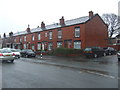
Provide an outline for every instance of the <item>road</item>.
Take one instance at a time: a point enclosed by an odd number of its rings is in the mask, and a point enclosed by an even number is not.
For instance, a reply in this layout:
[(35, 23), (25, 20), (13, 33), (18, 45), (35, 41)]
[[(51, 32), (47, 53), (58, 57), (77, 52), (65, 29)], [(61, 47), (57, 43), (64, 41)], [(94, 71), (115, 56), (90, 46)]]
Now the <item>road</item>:
[[(87, 70), (82, 62), (78, 62), (82, 65), (82, 63), (84, 67), (81, 69), (73, 68), (70, 67), (72, 66), (65, 67), (64, 65), (62, 68), (62, 64), (59, 65), (47, 64), (43, 62), (44, 63), (39, 63), (40, 60), (33, 60), (29, 58), (22, 58), (20, 59), (14, 61), (16, 62), (12, 63), (3, 63), (2, 66), (2, 87), (5, 88), (118, 88), (118, 82), (119, 78), (117, 76), (119, 75), (113, 75), (115, 74), (110, 75), (106, 75), (100, 72), (96, 72), (89, 70), (88, 71), (88, 67), (92, 64), (89, 62), (85, 62), (87, 66), (86, 65)], [(110, 68), (115, 68), (113, 72), (116, 74), (117, 73), (118, 73), (116, 69), (118, 68), (118, 65), (114, 62), (115, 63), (110, 63), (111, 67)], [(99, 64), (98, 66), (97, 64), (95, 64), (99, 62), (94, 62), (91, 60), (92, 63), (94, 68), (99, 68)], [(104, 57), (107, 59), (109, 58), (109, 60), (112, 57)], [(104, 58), (100, 58), (99, 61), (102, 61), (103, 59)], [(116, 58), (116, 56), (111, 56), (113, 57), (112, 58)], [(104, 63), (103, 66), (105, 67)], [(109, 69), (108, 68), (108, 71), (109, 73)], [(53, 63), (52, 60), (51, 62)], [(102, 64), (100, 65), (101, 66), (102, 66)], [(57, 64), (56, 62), (55, 64)], [(106, 68), (105, 70), (107, 70)], [(107, 67), (107, 64), (106, 65)]]

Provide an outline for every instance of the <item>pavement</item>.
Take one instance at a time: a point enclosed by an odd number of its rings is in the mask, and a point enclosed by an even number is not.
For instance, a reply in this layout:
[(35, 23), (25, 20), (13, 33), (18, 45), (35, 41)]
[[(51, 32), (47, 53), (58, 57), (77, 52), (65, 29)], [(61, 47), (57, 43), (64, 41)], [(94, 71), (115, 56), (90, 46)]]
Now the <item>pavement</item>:
[(64, 67), (68, 68), (81, 70), (86, 72), (98, 74), (99, 72), (102, 75), (108, 75), (112, 77), (113, 76), (115, 77), (113, 78), (118, 77), (118, 63), (117, 56), (115, 55), (103, 57), (97, 58), (90, 58), (90, 59), (83, 57), (65, 57), (55, 56), (43, 55), (42, 58), (39, 54), (37, 57), (36, 55), (36, 60), (41, 63), (46, 64), (48, 64), (56, 66)]

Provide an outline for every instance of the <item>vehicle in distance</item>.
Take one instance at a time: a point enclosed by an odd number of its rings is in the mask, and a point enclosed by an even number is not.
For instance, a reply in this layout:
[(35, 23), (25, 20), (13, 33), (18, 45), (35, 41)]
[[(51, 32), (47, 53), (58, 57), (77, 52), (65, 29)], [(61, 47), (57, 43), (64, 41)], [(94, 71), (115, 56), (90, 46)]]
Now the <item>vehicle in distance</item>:
[(115, 48), (110, 47), (107, 47), (103, 48), (105, 51), (107, 55), (115, 55), (117, 51), (118, 50), (113, 49)]
[(16, 60), (18, 58), (20, 58), (20, 51), (17, 49), (11, 49), (12, 53), (16, 54), (15, 55)]
[(119, 52), (118, 50), (117, 57), (120, 62), (120, 51)]
[(31, 49), (24, 49), (20, 52), (22, 58), (23, 57), (36, 57), (35, 51), (34, 53)]
[(104, 50), (102, 49), (104, 48), (98, 47), (88, 47), (84, 49), (84, 55), (87, 57), (91, 57), (96, 58), (102, 56), (106, 56), (106, 54)]
[(2, 62), (7, 61), (14, 62), (15, 56), (14, 52), (13, 54), (11, 50), (6, 48), (7, 49), (0, 49), (0, 59)]

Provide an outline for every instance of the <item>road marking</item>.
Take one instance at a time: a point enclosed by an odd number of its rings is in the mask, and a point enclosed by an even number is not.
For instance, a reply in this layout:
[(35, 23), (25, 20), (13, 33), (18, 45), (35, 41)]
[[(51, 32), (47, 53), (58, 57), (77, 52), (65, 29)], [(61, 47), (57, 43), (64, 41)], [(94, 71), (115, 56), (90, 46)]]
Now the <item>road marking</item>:
[(102, 76), (111, 78), (116, 79), (114, 78), (119, 79), (120, 79), (119, 77), (112, 76), (99, 73), (88, 71), (86, 72), (90, 73), (95, 74)]

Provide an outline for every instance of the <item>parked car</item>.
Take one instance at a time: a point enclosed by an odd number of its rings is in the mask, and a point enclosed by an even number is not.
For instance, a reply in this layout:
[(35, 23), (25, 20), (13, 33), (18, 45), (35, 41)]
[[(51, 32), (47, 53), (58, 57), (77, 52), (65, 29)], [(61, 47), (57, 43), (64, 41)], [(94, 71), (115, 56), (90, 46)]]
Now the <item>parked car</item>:
[(22, 58), (23, 57), (36, 57), (35, 51), (34, 53), (31, 49), (24, 49), (20, 52)]
[(11, 49), (12, 53), (16, 54), (15, 55), (16, 60), (18, 57), (19, 59), (21, 55), (20, 54), (20, 53), (18, 49)]
[(11, 50), (6, 48), (7, 49), (0, 49), (0, 59), (2, 62), (7, 61), (9, 61), (14, 62), (15, 56), (14, 52), (13, 54)]
[(113, 49), (115, 48), (110, 47), (107, 47), (103, 48), (106, 52), (107, 55), (115, 55), (117, 51), (118, 50)]
[(84, 55), (87, 57), (91, 57), (96, 58), (102, 56), (106, 56), (106, 54), (104, 50), (102, 49), (104, 48), (98, 47), (88, 47), (84, 49)]
[(21, 51), (21, 49), (16, 49), (16, 51), (20, 53)]
[(120, 51), (117, 52), (117, 57), (120, 62)]

